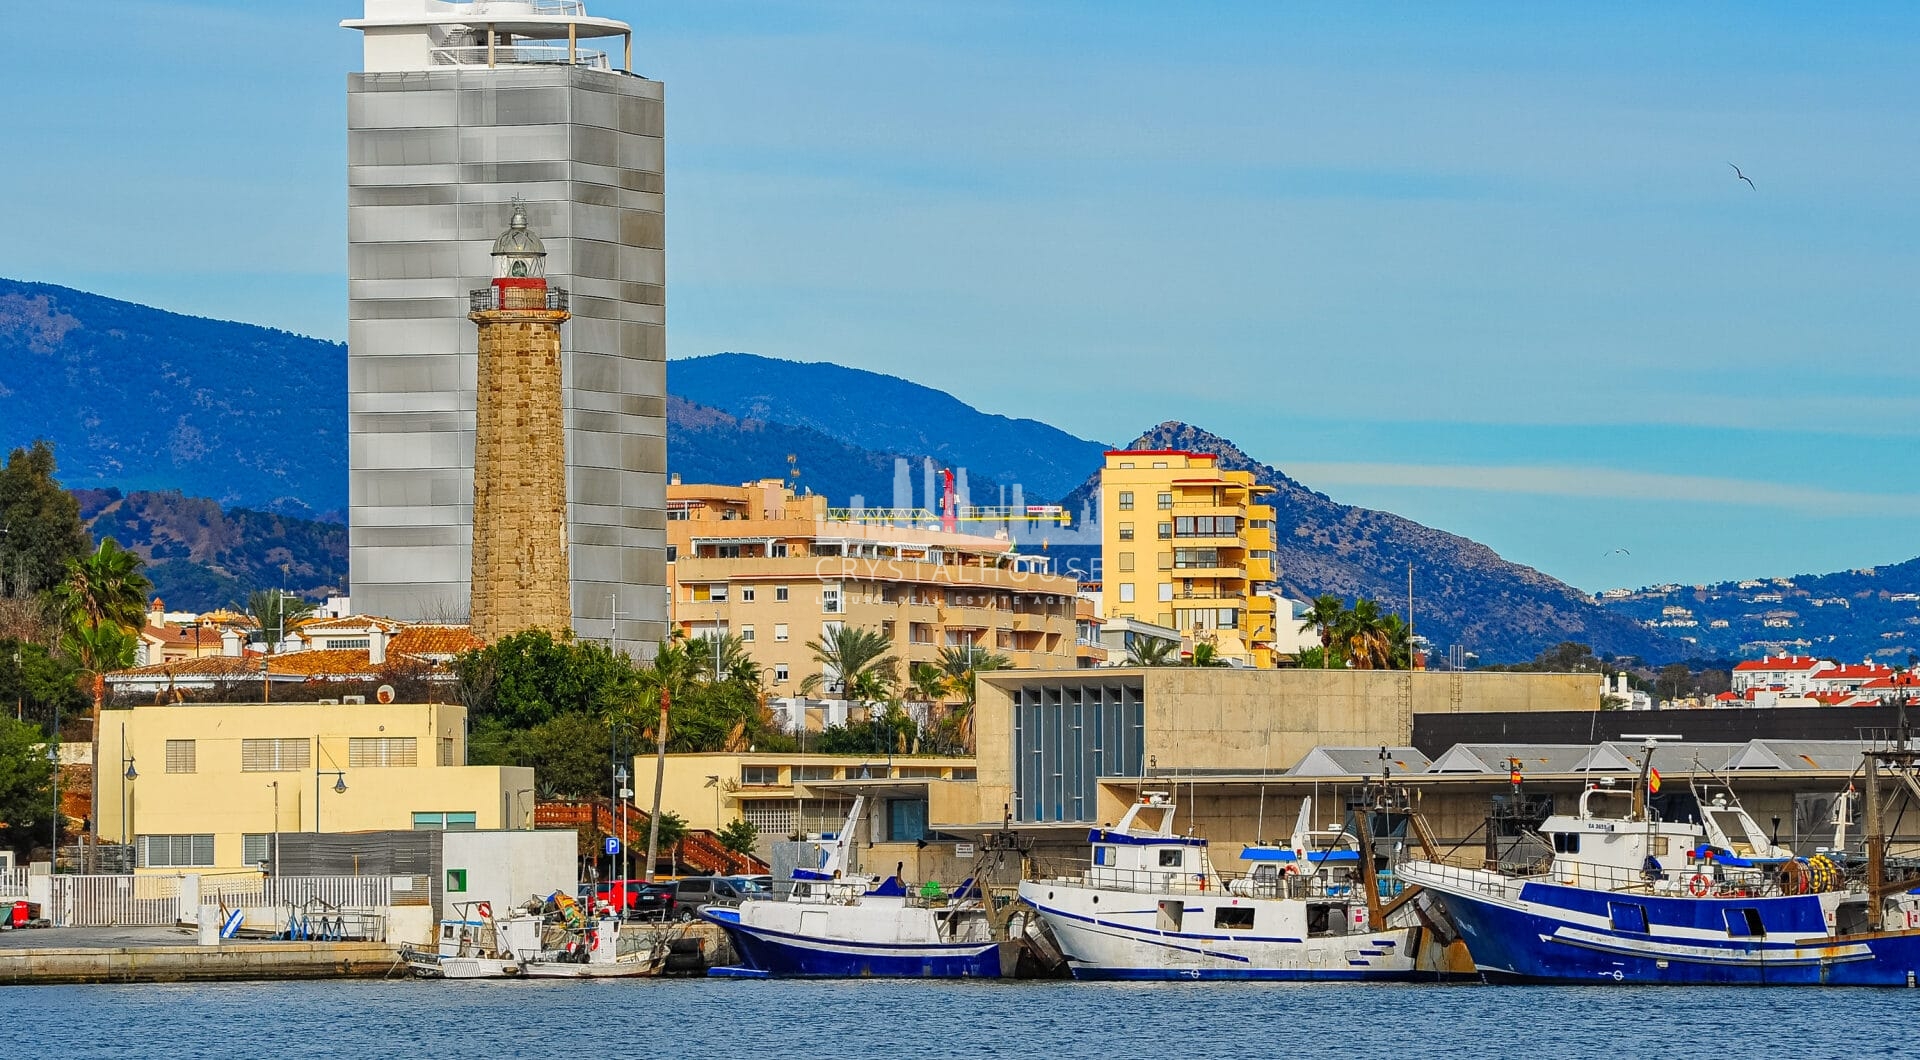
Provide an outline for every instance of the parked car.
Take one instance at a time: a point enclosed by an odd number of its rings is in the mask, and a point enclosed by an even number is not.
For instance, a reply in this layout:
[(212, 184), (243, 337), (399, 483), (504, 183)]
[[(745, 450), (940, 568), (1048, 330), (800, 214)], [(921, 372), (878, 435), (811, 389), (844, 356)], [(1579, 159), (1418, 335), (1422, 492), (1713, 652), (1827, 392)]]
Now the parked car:
[(715, 876), (681, 878), (674, 883), (674, 896), (676, 903), (676, 915), (683, 920), (692, 920), (696, 908), (707, 905), (736, 906), (748, 898), (766, 898), (771, 896), (770, 888), (762, 890), (753, 884), (733, 877)]
[(599, 883), (593, 887), (592, 907), (597, 912), (611, 913), (630, 920), (664, 920), (673, 919), (678, 908), (673, 887), (669, 884), (649, 884), (640, 880), (617, 880)]

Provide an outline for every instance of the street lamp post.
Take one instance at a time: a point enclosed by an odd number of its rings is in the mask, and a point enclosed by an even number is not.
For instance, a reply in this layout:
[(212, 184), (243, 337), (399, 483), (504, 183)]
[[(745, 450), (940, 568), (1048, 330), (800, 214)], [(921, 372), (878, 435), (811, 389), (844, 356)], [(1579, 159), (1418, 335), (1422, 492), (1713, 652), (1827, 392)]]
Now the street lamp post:
[(628, 878), (630, 858), (627, 840), (627, 806), (631, 792), (627, 785), (631, 775), (625, 766), (621, 765), (615, 771), (615, 795), (618, 802), (618, 828), (620, 835), (620, 876), (623, 888)]
[(127, 750), (125, 728), (124, 723), (121, 727), (122, 759), (122, 785), (121, 845), (125, 846), (129, 842), (131, 806), (128, 783), (137, 779), (138, 775), (134, 758)]
[(273, 818), (270, 833), (272, 837), (273, 851), (273, 874), (276, 879), (280, 874), (278, 840), (280, 818), (279, 803), (279, 780), (270, 781), (270, 786), (273, 791)]
[(336, 777), (336, 782), (333, 786), (333, 790), (338, 794), (344, 794), (347, 789), (344, 779), (344, 770), (323, 770), (316, 768), (314, 816), (316, 833), (321, 832), (320, 821), (320, 781), (322, 776), (331, 775)]

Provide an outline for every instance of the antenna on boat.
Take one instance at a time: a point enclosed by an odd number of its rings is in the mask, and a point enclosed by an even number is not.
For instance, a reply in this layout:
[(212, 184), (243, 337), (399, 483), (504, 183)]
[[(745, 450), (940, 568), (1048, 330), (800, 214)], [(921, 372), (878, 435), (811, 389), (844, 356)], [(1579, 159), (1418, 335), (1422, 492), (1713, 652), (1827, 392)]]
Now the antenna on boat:
[(1640, 740), (1643, 753), (1642, 768), (1638, 783), (1632, 794), (1634, 812), (1650, 822), (1651, 818), (1646, 805), (1649, 794), (1649, 780), (1653, 773), (1653, 753), (1662, 741), (1682, 741), (1684, 736), (1676, 734), (1631, 734), (1621, 733), (1622, 740)]

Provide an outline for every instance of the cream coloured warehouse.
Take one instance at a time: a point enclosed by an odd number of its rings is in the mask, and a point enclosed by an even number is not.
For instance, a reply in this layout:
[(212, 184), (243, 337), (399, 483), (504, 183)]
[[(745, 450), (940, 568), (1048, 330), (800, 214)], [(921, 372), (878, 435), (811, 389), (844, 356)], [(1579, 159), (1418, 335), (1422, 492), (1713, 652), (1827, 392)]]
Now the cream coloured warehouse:
[(105, 841), (135, 843), (140, 869), (249, 869), (269, 860), (273, 833), (429, 829), (466, 830), (532, 827), (535, 773), (527, 767), (466, 766), (465, 707), (444, 704), (207, 704), (203, 705), (150, 705), (105, 713), (101, 725), (98, 835)]

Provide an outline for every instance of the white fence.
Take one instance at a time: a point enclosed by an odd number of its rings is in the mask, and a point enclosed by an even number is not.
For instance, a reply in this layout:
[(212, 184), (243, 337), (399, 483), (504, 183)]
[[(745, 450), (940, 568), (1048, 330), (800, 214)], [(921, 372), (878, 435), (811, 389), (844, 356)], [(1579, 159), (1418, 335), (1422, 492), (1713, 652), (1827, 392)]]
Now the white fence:
[(29, 870), (22, 868), (9, 870), (0, 870), (0, 898), (11, 899), (28, 897), (28, 880)]
[[(322, 914), (350, 910), (377, 914), (396, 903), (404, 905), (425, 904), (430, 900), (426, 876), (310, 876), (266, 877), (251, 873), (213, 875), (56, 875), (51, 878), (51, 908), (46, 912), (55, 927), (105, 927), (170, 926), (198, 917), (201, 902), (228, 909), (279, 909), (292, 913)], [(25, 873), (0, 874), (0, 887), (16, 875), (25, 894)]]

